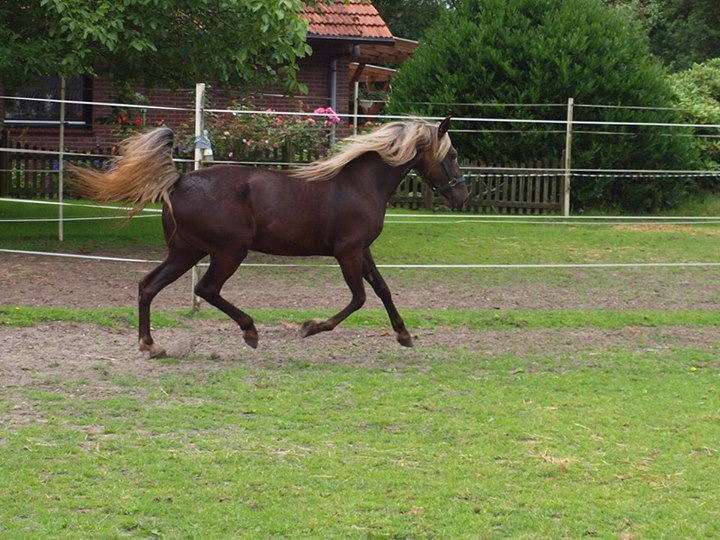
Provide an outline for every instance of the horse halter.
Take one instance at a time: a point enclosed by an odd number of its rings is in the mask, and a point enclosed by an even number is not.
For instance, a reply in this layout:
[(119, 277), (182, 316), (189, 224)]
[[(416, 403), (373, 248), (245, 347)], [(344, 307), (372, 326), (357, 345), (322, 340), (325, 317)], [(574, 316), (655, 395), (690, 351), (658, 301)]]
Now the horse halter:
[(465, 179), (463, 175), (458, 178), (453, 177), (451, 173), (447, 164), (443, 160), (440, 164), (445, 175), (447, 179), (447, 182), (439, 186), (433, 186), (430, 182), (426, 180), (426, 183), (430, 186), (433, 191), (437, 191), (441, 193), (444, 193), (450, 190), (459, 184), (465, 183)]

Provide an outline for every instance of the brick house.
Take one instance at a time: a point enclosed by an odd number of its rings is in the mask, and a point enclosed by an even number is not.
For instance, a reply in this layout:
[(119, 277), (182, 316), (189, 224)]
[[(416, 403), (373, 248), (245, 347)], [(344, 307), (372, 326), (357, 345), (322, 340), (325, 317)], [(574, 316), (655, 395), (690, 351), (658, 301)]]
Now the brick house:
[[(303, 110), (311, 111), (318, 107), (332, 106), (339, 113), (351, 113), (352, 89), (356, 80), (368, 84), (387, 84), (393, 71), (372, 66), (376, 63), (399, 63), (408, 58), (416, 46), (415, 42), (395, 38), (372, 4), (359, 0), (333, 0), (333, 4), (316, 8), (305, 8), (303, 14), (309, 25), (308, 43), (312, 46), (312, 55), (299, 61), (298, 80), (308, 86), (308, 95), (288, 99), (278, 88), (265, 88), (253, 95), (252, 101), (259, 108), (271, 107), (280, 110), (298, 110), (298, 99), (302, 102)], [(103, 122), (111, 113), (111, 106), (94, 104), (116, 102), (118, 91), (109, 77), (91, 78), (79, 77), (67, 81), (66, 99), (94, 103), (68, 105), (66, 109), (65, 147), (73, 151), (102, 151), (117, 141), (112, 132), (113, 126)], [(11, 100), (0, 100), (0, 124), (12, 142), (21, 142), (51, 150), (58, 149), (59, 127), (59, 104)], [(149, 110), (147, 117), (148, 126), (159, 119), (173, 128), (182, 123), (192, 123), (194, 103), (194, 83), (208, 81), (192, 81), (191, 88), (170, 91), (159, 89), (137, 88), (148, 100), (150, 105), (183, 108), (187, 111)], [(17, 90), (15, 95), (26, 97), (59, 98), (59, 81), (57, 77), (44, 77), (37, 84)], [(231, 89), (209, 87), (207, 95), (209, 108), (225, 108), (242, 96), (233, 93)], [(339, 127), (347, 131), (349, 122), (345, 118)]]

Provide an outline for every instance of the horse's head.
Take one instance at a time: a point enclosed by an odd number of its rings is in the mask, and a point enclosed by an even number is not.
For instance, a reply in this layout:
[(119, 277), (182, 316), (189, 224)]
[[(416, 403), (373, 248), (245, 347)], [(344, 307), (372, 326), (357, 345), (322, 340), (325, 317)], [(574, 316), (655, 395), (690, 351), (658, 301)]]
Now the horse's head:
[(466, 183), (458, 163), (458, 153), (451, 143), (448, 132), (451, 117), (446, 117), (437, 128), (437, 142), (430, 147), (436, 151), (426, 151), (417, 167), (419, 173), (433, 190), (442, 194), (448, 202), (452, 208), (461, 208), (467, 200), (469, 195)]

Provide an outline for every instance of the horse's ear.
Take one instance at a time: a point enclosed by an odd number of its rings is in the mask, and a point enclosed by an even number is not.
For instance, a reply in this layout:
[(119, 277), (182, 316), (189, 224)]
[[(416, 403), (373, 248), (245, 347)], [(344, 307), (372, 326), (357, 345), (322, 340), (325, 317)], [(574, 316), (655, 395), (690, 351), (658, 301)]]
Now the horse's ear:
[(438, 139), (443, 137), (448, 131), (451, 118), (449, 115), (448, 117), (444, 118), (441, 122), (438, 129)]

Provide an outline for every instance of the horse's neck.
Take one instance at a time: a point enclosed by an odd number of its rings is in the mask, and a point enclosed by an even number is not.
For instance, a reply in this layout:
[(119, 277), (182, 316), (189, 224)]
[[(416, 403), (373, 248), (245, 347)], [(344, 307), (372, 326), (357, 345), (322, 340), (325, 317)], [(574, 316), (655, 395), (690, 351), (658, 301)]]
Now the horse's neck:
[(416, 164), (414, 160), (402, 166), (394, 167), (384, 162), (380, 156), (374, 152), (368, 154), (358, 164), (361, 169), (357, 172), (365, 177), (362, 179), (373, 186), (372, 187), (378, 194), (383, 203), (387, 203), (395, 191), (402, 180)]

